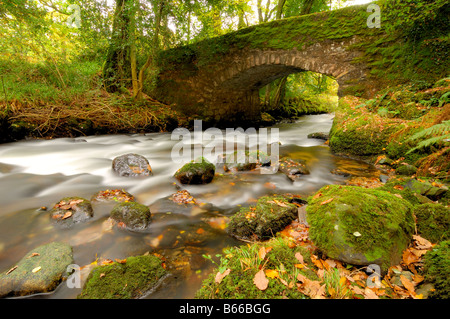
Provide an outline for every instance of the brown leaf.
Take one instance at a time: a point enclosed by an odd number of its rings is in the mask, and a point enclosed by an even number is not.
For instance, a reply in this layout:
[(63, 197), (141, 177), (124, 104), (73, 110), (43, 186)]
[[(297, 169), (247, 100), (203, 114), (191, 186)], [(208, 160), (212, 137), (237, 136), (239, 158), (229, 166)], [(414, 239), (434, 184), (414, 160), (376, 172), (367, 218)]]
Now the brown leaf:
[(408, 279), (405, 276), (401, 275), (400, 276), (400, 280), (405, 288), (407, 289), (410, 294), (414, 296), (416, 294), (415, 291), (413, 283)]
[(116, 262), (121, 264), (125, 264), (127, 260), (126, 258), (124, 259), (115, 259)]
[(334, 200), (334, 198), (330, 198), (330, 199), (324, 201), (320, 203), (320, 205), (324, 205), (329, 203)]
[(304, 260), (303, 257), (300, 252), (298, 252), (295, 254), (295, 258), (302, 264), (304, 264)]
[(69, 211), (67, 212), (63, 215), (62, 220), (66, 219), (72, 216), (72, 211)]
[(378, 295), (371, 289), (367, 287), (366, 287), (364, 291), (365, 300), (366, 299), (379, 299)]
[(419, 257), (414, 254), (410, 249), (408, 249), (403, 252), (402, 259), (406, 266), (407, 265), (412, 264), (412, 263), (416, 263), (419, 259)]
[(431, 242), (426, 239), (421, 237), (422, 236), (417, 235), (413, 235), (413, 238), (416, 242), (416, 247), (419, 249), (431, 249), (432, 247), (432, 246)]
[(215, 281), (218, 284), (220, 284), (223, 279), (224, 278), (230, 273), (231, 269), (227, 268), (229, 269), (227, 269), (222, 273), (220, 273), (220, 271), (216, 274)]
[(265, 273), (263, 269), (262, 269), (256, 273), (254, 278), (253, 281), (257, 288), (261, 290), (265, 290), (268, 286), (269, 280), (266, 278)]
[(266, 250), (264, 246), (263, 246), (259, 249), (258, 256), (262, 261), (265, 258), (266, 254)]
[(17, 265), (13, 267), (6, 272), (6, 276), (7, 275), (16, 269), (18, 266)]

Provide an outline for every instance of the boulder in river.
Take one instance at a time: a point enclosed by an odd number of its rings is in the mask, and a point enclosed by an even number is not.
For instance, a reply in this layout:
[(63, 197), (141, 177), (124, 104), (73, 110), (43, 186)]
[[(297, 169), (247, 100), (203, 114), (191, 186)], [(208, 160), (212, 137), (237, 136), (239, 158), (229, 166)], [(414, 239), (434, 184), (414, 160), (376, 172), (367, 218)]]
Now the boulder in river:
[(110, 217), (121, 226), (127, 229), (134, 231), (138, 231), (145, 230), (151, 222), (151, 213), (149, 207), (139, 203), (135, 202), (124, 202), (116, 205), (110, 213)]
[(185, 184), (205, 184), (209, 183), (213, 180), (215, 172), (215, 166), (207, 160), (202, 157), (198, 159), (186, 164), (179, 169), (174, 175), (174, 176), (180, 183)]
[(138, 154), (133, 154), (132, 153), (128, 154), (122, 155), (115, 158), (112, 163), (112, 168), (118, 175), (126, 177), (149, 176), (153, 175), (151, 167), (147, 159), (143, 156)]
[(66, 244), (57, 242), (53, 242), (38, 247), (28, 252), (15, 266), (0, 274), (0, 297), (24, 296), (32, 294), (49, 292), (54, 290), (60, 283), (67, 274), (67, 267), (73, 263), (72, 247)]
[(399, 263), (402, 257), (402, 253), (408, 246), (414, 230), (413, 206), (407, 201), (391, 193), (375, 189), (370, 189), (354, 186), (328, 185), (319, 190), (315, 195), (308, 199), (307, 214), (307, 220), (310, 226), (309, 235), (313, 243), (324, 253), (331, 258), (355, 265), (379, 264), (384, 272), (391, 266)]
[(69, 228), (78, 223), (84, 222), (93, 217), (93, 210), (90, 201), (80, 197), (67, 197), (62, 199), (56, 204), (50, 212), (51, 219), (56, 225), (62, 228)]
[(256, 168), (258, 159), (257, 154), (253, 153), (251, 154), (247, 151), (240, 153), (236, 151), (232, 153), (225, 156), (224, 170), (227, 172), (230, 171), (232, 172), (241, 171), (247, 171), (252, 170)]
[(92, 196), (91, 201), (94, 202), (130, 202), (135, 201), (135, 197), (129, 193), (123, 190), (115, 189), (112, 190), (108, 189), (106, 190), (97, 192), (96, 194)]
[(230, 235), (238, 239), (251, 240), (265, 240), (270, 238), (283, 229), (295, 219), (298, 217), (298, 210), (295, 204), (290, 203), (288, 199), (282, 196), (265, 196), (258, 199), (256, 205), (247, 207), (243, 207), (236, 214), (231, 217), (227, 230)]
[(309, 138), (313, 138), (317, 139), (328, 140), (329, 138), (329, 134), (325, 132), (313, 132), (315, 133), (311, 133), (306, 136)]
[(95, 267), (90, 273), (84, 285), (81, 294), (76, 298), (81, 299), (131, 299), (141, 297), (147, 293), (159, 283), (166, 273), (162, 265), (162, 261), (154, 255), (145, 255), (143, 256), (128, 257), (127, 259), (114, 262), (110, 264)]
[(306, 175), (311, 174), (306, 166), (306, 161), (299, 159), (292, 159), (288, 157), (285, 157), (280, 159), (279, 163), (279, 168), (277, 169), (283, 173), (290, 179), (293, 181), (297, 179), (302, 175)]

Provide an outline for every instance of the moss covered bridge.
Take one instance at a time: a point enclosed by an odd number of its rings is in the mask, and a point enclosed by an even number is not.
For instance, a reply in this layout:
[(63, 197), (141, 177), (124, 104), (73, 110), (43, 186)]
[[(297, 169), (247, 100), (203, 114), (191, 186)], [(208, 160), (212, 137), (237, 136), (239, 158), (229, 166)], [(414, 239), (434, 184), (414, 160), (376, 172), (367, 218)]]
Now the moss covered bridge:
[[(155, 86), (147, 91), (160, 101), (177, 106), (186, 113), (216, 122), (255, 119), (260, 115), (259, 89), (276, 79), (289, 74), (304, 71), (313, 71), (333, 77), (339, 83), (339, 95), (356, 94), (370, 97), (380, 88), (381, 83), (391, 79), (410, 78), (407, 73), (399, 71), (395, 63), (404, 61), (399, 56), (407, 53), (408, 45), (402, 42), (406, 31), (401, 28), (396, 28), (396, 16), (388, 13), (389, 7), (384, 5), (384, 1), (380, 1), (381, 13), (381, 28), (369, 28), (366, 23), (372, 12), (367, 10), (368, 5), (353, 6), (337, 10), (284, 19), (254, 26), (207, 40), (161, 52), (158, 58), (159, 73)], [(423, 71), (429, 78), (429, 66), (415, 63), (416, 75)], [(444, 11), (442, 5), (431, 8), (434, 13)], [(432, 52), (426, 54), (428, 61), (434, 58)]]

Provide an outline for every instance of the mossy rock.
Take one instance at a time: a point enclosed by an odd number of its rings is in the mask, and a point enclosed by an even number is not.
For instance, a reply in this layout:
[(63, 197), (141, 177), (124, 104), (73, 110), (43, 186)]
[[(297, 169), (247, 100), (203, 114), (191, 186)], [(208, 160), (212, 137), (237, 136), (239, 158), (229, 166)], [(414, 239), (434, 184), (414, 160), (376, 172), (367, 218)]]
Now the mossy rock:
[(84, 222), (88, 220), (93, 217), (94, 213), (90, 201), (86, 199), (79, 197), (65, 197), (56, 204), (54, 206), (50, 212), (50, 216), (53, 223), (59, 227), (64, 228), (69, 228), (79, 223)]
[(177, 171), (174, 176), (180, 183), (185, 184), (205, 184), (209, 183), (213, 180), (215, 172), (215, 166), (203, 157), (201, 158), (190, 162), (186, 164)]
[[(311, 280), (318, 280), (317, 276), (313, 270), (314, 266), (310, 260), (310, 254), (308, 250), (300, 246), (296, 246), (292, 248), (286, 240), (280, 237), (276, 237), (266, 242), (224, 249), (224, 256), (221, 256), (219, 266), (213, 270), (211, 274), (202, 282), (202, 286), (195, 294), (195, 299), (304, 299), (309, 297), (301, 293), (293, 283), (297, 282), (296, 274), (300, 273)], [(255, 275), (264, 263), (264, 269), (271, 270), (276, 270), (282, 267), (287, 271), (279, 276), (289, 284), (285, 286), (278, 278), (268, 278), (268, 285), (265, 290), (261, 290), (256, 287), (253, 281)], [(230, 269), (229, 274), (223, 278), (219, 284), (214, 280), (220, 268), (223, 273), (226, 269)], [(306, 266), (300, 270), (294, 266), (300, 262), (294, 255), (299, 252), (302, 255)], [(272, 249), (266, 254), (265, 259), (261, 260), (259, 252), (262, 247)]]
[(444, 186), (445, 187), (437, 187), (426, 181), (420, 181), (416, 179), (412, 178), (412, 179), (408, 180), (404, 186), (404, 187), (409, 189), (412, 191), (420, 194), (434, 200), (438, 200), (448, 192), (448, 188)]
[(226, 155), (225, 159), (224, 168), (225, 171), (247, 171), (255, 169), (257, 166), (258, 159), (258, 155), (254, 152), (250, 154), (248, 151), (243, 152), (243, 153), (235, 151), (236, 152)]
[(226, 231), (232, 236), (239, 239), (252, 240), (266, 240), (272, 237), (278, 232), (282, 230), (298, 216), (298, 211), (297, 206), (291, 203), (284, 196), (265, 196), (258, 199), (257, 204), (249, 207), (242, 207), (236, 214), (231, 217)]
[(110, 217), (114, 220), (119, 223), (123, 223), (128, 230), (138, 231), (145, 230), (151, 222), (151, 213), (149, 207), (139, 203), (135, 202), (124, 202), (116, 205), (110, 213)]
[(81, 294), (76, 298), (81, 299), (130, 299), (142, 297), (144, 295), (157, 284), (160, 279), (166, 274), (166, 270), (162, 267), (162, 263), (160, 259), (152, 255), (143, 255), (145, 256), (128, 257), (124, 263), (117, 262), (107, 265), (95, 267), (90, 273), (84, 285)]
[(434, 243), (450, 239), (450, 209), (440, 204), (430, 203), (416, 206), (414, 212), (416, 218), (417, 230), (419, 234), (430, 241)]
[(430, 295), (429, 298), (434, 299), (450, 299), (450, 241), (446, 240), (441, 242), (437, 245), (430, 251), (425, 254), (424, 259), (424, 268), (425, 280), (432, 283), (435, 289)]
[(72, 247), (66, 244), (57, 242), (46, 244), (31, 250), (11, 269), (0, 274), (0, 297), (22, 296), (53, 291), (67, 275), (67, 267), (74, 262), (72, 252)]
[(402, 165), (398, 166), (396, 170), (395, 171), (396, 174), (403, 175), (413, 175), (417, 172), (417, 168), (415, 166), (407, 164), (408, 165)]
[(284, 157), (279, 160), (279, 166), (278, 170), (284, 174), (290, 179), (293, 181), (297, 180), (300, 176), (304, 175), (308, 175), (311, 173), (310, 172), (306, 165), (306, 161), (301, 159), (293, 159), (288, 157)]
[(107, 189), (107, 190), (100, 191), (95, 194), (91, 197), (91, 202), (111, 202), (115, 203), (122, 202), (133, 202), (135, 201), (135, 197), (131, 194), (123, 190), (114, 189), (112, 190)]
[(414, 221), (412, 213), (413, 206), (407, 201), (387, 192), (374, 189), (369, 189), (353, 186), (329, 185), (319, 190), (316, 194), (308, 199), (307, 214), (307, 221), (310, 226), (309, 235), (314, 244), (329, 257), (351, 264), (360, 265), (379, 264), (384, 272), (392, 265), (398, 264), (401, 260), (403, 250), (407, 248), (414, 230)]

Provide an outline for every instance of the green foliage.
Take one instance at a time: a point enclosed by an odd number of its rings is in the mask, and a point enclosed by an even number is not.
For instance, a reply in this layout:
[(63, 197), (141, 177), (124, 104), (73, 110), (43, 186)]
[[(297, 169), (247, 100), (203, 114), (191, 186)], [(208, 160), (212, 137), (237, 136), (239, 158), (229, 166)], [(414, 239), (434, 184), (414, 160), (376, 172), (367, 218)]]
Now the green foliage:
[(450, 120), (444, 121), (440, 124), (436, 124), (415, 134), (410, 137), (407, 141), (416, 141), (422, 139), (417, 145), (417, 146), (409, 150), (406, 154), (409, 154), (415, 151), (435, 145), (439, 146), (448, 141), (445, 140), (450, 139)]
[(430, 251), (426, 253), (424, 257), (425, 265), (424, 274), (425, 272), (425, 279), (433, 284), (435, 291), (430, 295), (429, 299), (446, 299), (450, 298), (450, 277), (448, 276), (450, 268), (450, 240), (441, 242), (437, 245)]
[(434, 243), (450, 239), (450, 209), (440, 204), (432, 203), (429, 203), (420, 205), (415, 208), (414, 214), (417, 220), (416, 222), (417, 230), (420, 235)]

